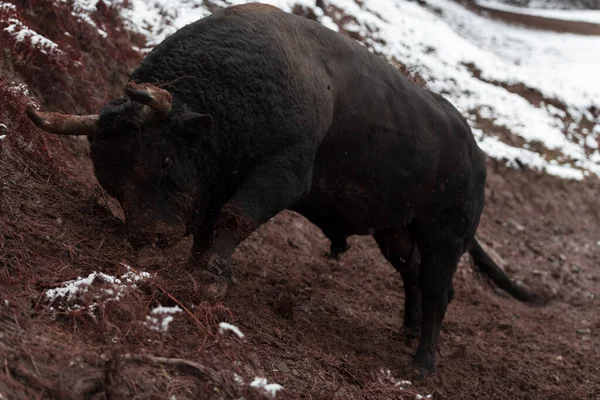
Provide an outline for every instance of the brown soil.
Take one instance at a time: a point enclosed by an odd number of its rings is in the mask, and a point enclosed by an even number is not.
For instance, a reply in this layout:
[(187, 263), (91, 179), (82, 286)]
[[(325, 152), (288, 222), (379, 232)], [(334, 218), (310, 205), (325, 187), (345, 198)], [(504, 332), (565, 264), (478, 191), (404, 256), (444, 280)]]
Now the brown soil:
[[(222, 302), (197, 302), (193, 276), (183, 273), (182, 265), (189, 250), (189, 239), (164, 252), (150, 249), (137, 254), (125, 243), (119, 207), (96, 187), (82, 142), (67, 143), (36, 130), (24, 115), (26, 97), (8, 89), (8, 82), (0, 80), (0, 122), (8, 126), (7, 140), (0, 141), (0, 399), (52, 398), (61, 399), (268, 399), (264, 392), (248, 386), (257, 375), (284, 386), (277, 399), (409, 399), (430, 394), (436, 399), (600, 399), (599, 303), (600, 259), (600, 181), (595, 178), (580, 182), (567, 181), (528, 170), (510, 169), (490, 159), (486, 208), (478, 235), (514, 279), (551, 294), (552, 302), (543, 308), (523, 305), (477, 280), (465, 256), (455, 277), (456, 296), (449, 308), (440, 339), (436, 373), (420, 382), (400, 383), (411, 375), (411, 358), (418, 343), (408, 343), (401, 331), (403, 296), (401, 280), (369, 237), (351, 237), (352, 248), (338, 262), (327, 260), (328, 243), (319, 230), (297, 214), (285, 211), (264, 225), (238, 248), (233, 259), (238, 283)], [(72, 312), (58, 311), (42, 297), (45, 291), (67, 280), (99, 271), (118, 276), (124, 272), (123, 262), (157, 275), (118, 301), (102, 304), (91, 316), (85, 308)], [(184, 306), (165, 335), (153, 331), (143, 324), (150, 309), (159, 304)], [(217, 332), (219, 321), (232, 322), (246, 334), (245, 339)], [(69, 93), (77, 90), (77, 82), (64, 88)], [(234, 373), (243, 378), (244, 384), (237, 383)]]

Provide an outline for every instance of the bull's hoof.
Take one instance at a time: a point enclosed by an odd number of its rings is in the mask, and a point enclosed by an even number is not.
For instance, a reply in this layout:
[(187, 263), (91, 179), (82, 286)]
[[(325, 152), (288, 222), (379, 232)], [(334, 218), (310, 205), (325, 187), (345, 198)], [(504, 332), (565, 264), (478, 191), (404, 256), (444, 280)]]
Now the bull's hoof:
[(220, 300), (225, 298), (230, 288), (233, 284), (233, 280), (232, 277), (226, 278), (216, 275), (208, 271), (204, 270), (200, 272), (200, 279), (198, 291), (198, 295), (204, 300), (211, 301), (211, 302)]
[(332, 241), (330, 245), (330, 248), (329, 259), (337, 261), (340, 259), (340, 256), (351, 248), (351, 245), (345, 240), (341, 241), (343, 242)]
[(231, 267), (230, 262), (227, 258), (216, 253), (206, 253), (199, 257), (192, 257), (187, 263), (186, 268), (194, 278), (196, 297), (202, 300), (211, 301), (216, 301), (224, 298), (227, 294), (231, 286), (235, 285), (235, 281)]
[(226, 258), (221, 256), (218, 254), (210, 254), (202, 263), (201, 268), (206, 271), (207, 271), (216, 276), (221, 277), (230, 280), (232, 277), (232, 273), (230, 263)]
[(422, 381), (435, 372), (435, 370), (428, 369), (427, 367), (423, 367), (415, 364), (410, 368), (409, 367), (409, 372), (405, 375), (406, 379), (414, 383), (418, 383)]
[(430, 356), (420, 357), (418, 354), (415, 358), (414, 363), (415, 367), (413, 379), (417, 381), (422, 380), (435, 372), (434, 358)]

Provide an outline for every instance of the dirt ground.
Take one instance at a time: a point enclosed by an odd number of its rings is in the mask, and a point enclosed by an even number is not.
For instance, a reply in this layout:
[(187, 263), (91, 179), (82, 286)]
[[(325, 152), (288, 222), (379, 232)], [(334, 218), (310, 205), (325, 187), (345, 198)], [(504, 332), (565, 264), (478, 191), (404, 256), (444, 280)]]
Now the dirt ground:
[[(567, 181), (532, 171), (507, 168), (502, 161), (488, 160), (487, 204), (477, 236), (515, 280), (551, 296), (547, 306), (526, 306), (476, 279), (465, 255), (455, 276), (456, 296), (448, 311), (439, 342), (436, 373), (422, 381), (403, 382), (412, 372), (410, 361), (418, 342), (408, 342), (401, 331), (404, 298), (401, 278), (384, 259), (371, 237), (351, 237), (352, 248), (337, 262), (327, 259), (328, 243), (319, 230), (297, 214), (285, 211), (265, 224), (237, 249), (233, 259), (237, 283), (222, 302), (197, 301), (194, 275), (183, 271), (190, 240), (166, 251), (148, 250), (136, 254), (126, 242), (119, 207), (99, 190), (92, 174), (84, 140), (61, 140), (35, 130), (24, 115), (26, 96), (12, 89), (6, 76), (0, 77), (0, 122), (7, 126), (7, 139), (0, 141), (0, 399), (268, 399), (267, 393), (249, 385), (258, 376), (285, 387), (277, 393), (277, 399), (412, 399), (431, 395), (433, 399), (600, 399), (600, 288), (600, 180), (592, 177), (583, 182)], [(67, 281), (96, 271), (120, 277), (128, 271), (125, 265), (154, 275), (123, 294), (118, 301), (98, 301), (100, 290), (92, 288), (74, 311), (66, 311), (43, 294)], [(153, 331), (146, 323), (149, 311), (158, 305), (181, 307), (166, 333)], [(219, 322), (233, 323), (246, 335), (242, 338), (218, 330)], [(27, 79), (29, 86), (42, 92), (46, 85)], [(77, 92), (77, 81), (65, 90)], [(96, 279), (97, 288), (108, 284)]]

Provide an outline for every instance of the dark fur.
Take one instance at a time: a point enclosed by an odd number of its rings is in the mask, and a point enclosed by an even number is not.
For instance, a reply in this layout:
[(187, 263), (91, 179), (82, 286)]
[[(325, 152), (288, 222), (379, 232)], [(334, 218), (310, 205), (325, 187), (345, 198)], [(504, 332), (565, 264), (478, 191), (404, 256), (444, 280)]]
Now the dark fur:
[[(194, 235), (194, 253), (189, 263), (231, 277), (230, 256), (235, 247), (260, 225), (286, 208), (299, 212), (322, 229), (332, 241), (332, 255), (336, 257), (347, 249), (347, 236), (373, 234), (386, 257), (403, 276), (406, 295), (404, 325), (422, 333), (416, 360), (424, 371), (434, 370), (434, 350), (446, 308), (453, 296), (452, 278), (461, 255), (470, 249), (487, 274), (521, 300), (531, 300), (527, 293), (513, 285), (473, 239), (484, 207), (486, 156), (477, 146), (467, 122), (451, 104), (436, 94), (418, 87), (382, 59), (355, 42), (312, 21), (267, 7), (251, 5), (228, 8), (181, 29), (155, 48), (131, 76), (137, 82), (164, 83), (173, 96), (173, 109), (165, 121), (139, 124), (140, 106), (122, 97), (102, 110), (98, 133), (92, 140), (92, 156), (99, 182), (122, 202), (134, 239), (139, 242), (158, 239), (164, 244), (180, 239), (188, 231)], [(175, 160), (171, 169), (161, 168), (166, 156)]]

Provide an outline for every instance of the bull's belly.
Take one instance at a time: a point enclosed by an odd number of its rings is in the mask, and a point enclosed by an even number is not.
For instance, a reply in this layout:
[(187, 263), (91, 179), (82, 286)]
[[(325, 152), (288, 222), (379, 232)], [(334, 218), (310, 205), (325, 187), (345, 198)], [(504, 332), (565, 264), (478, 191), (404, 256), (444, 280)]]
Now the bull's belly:
[(313, 177), (310, 193), (291, 209), (301, 214), (323, 230), (348, 236), (353, 235), (364, 235), (371, 234), (378, 230), (405, 227), (411, 223), (415, 214), (413, 208), (407, 205), (405, 200), (391, 192), (373, 187), (368, 184), (340, 176), (334, 177), (317, 175)]

